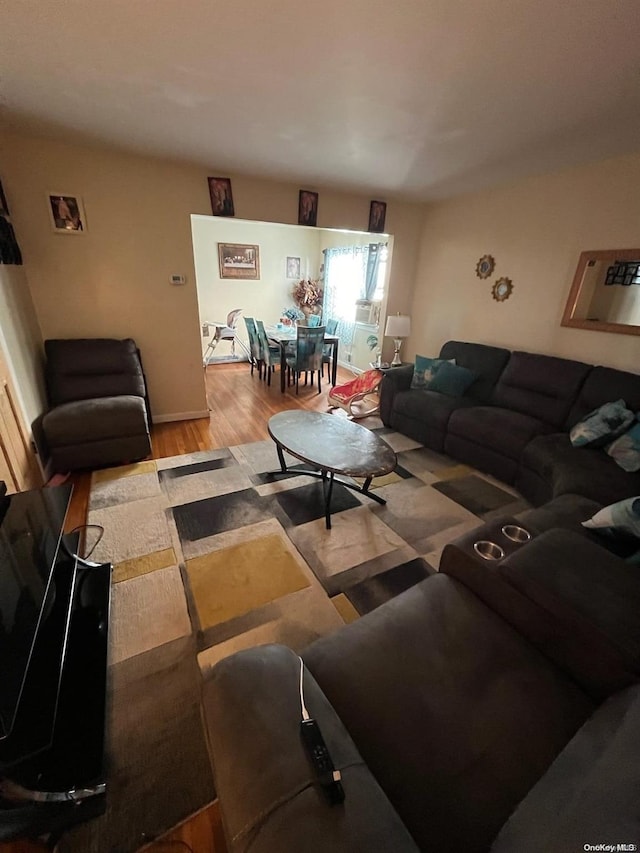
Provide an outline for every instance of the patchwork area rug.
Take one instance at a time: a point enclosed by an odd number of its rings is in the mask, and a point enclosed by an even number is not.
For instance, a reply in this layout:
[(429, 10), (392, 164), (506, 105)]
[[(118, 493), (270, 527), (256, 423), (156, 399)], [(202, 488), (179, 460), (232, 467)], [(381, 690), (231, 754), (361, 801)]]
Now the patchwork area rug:
[(60, 847), (65, 851), (128, 853), (209, 803), (215, 796), (199, 708), (200, 674), (234, 651), (268, 642), (281, 642), (297, 650), (387, 601), (437, 570), (442, 549), (448, 542), (496, 515), (513, 515), (528, 506), (518, 495), (490, 478), (430, 451), (399, 433), (381, 427), (376, 431), (398, 453), (398, 468), (392, 473), (371, 484), (388, 502), (384, 507), (336, 483), (332, 501), (332, 530), (325, 529), (322, 481), (305, 475), (305, 467), (289, 456), (287, 462), (296, 469), (280, 475), (274, 443), (267, 441), (197, 453), (96, 472), (92, 478), (88, 522), (104, 526), (104, 536), (91, 558), (114, 563), (111, 633), (110, 795), (107, 814), (71, 832)]

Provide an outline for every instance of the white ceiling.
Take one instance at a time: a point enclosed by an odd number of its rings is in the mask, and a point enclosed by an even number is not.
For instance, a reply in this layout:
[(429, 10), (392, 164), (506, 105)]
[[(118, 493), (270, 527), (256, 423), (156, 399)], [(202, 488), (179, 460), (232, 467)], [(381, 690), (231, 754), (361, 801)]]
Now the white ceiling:
[(640, 149), (640, 0), (323, 0), (63, 0), (3, 0), (0, 29), (0, 116), (5, 124), (92, 137), (130, 149), (200, 163), (217, 176), (241, 173), (294, 181), (304, 187), (331, 186), (370, 192), (372, 197), (439, 198), (517, 178)]

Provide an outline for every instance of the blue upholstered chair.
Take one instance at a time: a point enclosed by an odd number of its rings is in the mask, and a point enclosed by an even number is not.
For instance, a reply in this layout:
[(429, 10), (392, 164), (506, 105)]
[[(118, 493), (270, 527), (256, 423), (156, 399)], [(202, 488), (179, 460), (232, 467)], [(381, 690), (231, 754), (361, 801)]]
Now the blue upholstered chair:
[(307, 323), (308, 327), (312, 327), (312, 328), (320, 326), (322, 322), (322, 319), (320, 315), (309, 315)]
[(261, 378), (263, 365), (259, 338), (254, 318), (245, 316), (244, 319), (248, 335), (251, 355), (250, 361), (251, 367), (251, 373), (253, 376), (254, 367), (258, 368), (259, 375)]
[[(330, 364), (332, 360), (333, 346), (330, 344), (324, 346), (323, 351), (321, 372), (324, 376), (324, 364)], [(331, 318), (326, 323), (326, 335), (333, 335), (336, 333), (339, 320)]]
[(298, 326), (295, 351), (286, 356), (288, 372), (295, 374), (296, 394), (299, 390), (299, 378), (301, 373), (305, 371), (305, 385), (306, 383), (306, 375), (310, 370), (312, 385), (314, 380), (313, 375), (317, 370), (318, 378), (318, 393), (321, 393), (321, 375), (325, 328), (321, 326), (315, 328)]
[(264, 323), (260, 320), (255, 321), (260, 349), (260, 354), (264, 369), (263, 379), (267, 379), (267, 384), (270, 385), (271, 381), (271, 374), (274, 370), (276, 365), (280, 363), (280, 347), (276, 345), (270, 345), (265, 330)]

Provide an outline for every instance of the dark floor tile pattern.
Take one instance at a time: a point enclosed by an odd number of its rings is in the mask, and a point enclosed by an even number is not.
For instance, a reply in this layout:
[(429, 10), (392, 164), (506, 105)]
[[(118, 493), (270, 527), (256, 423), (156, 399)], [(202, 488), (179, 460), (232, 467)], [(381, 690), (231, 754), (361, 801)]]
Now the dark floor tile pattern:
[(433, 483), (432, 487), (473, 513), (481, 517), (486, 513), (514, 503), (517, 498), (512, 494), (488, 482), (478, 475), (473, 474), (468, 476)]
[(223, 458), (194, 463), (177, 467), (164, 469), (158, 471), (158, 475), (161, 482), (163, 481), (200, 473), (217, 470), (223, 468), (237, 466), (238, 464), (237, 460), (230, 454)]
[[(274, 497), (293, 525), (298, 526), (325, 516), (325, 500), (323, 490), (323, 482), (318, 479), (317, 481), (297, 488), (278, 493)], [(360, 506), (360, 502), (350, 490), (338, 483), (334, 483), (331, 500), (331, 515)], [(325, 486), (328, 490), (328, 482)]]
[(194, 541), (223, 532), (263, 521), (272, 517), (272, 507), (271, 500), (260, 497), (253, 489), (246, 489), (173, 507), (173, 514), (180, 539), (184, 541)]
[(428, 577), (434, 571), (423, 558), (416, 558), (358, 583), (344, 592), (361, 616), (367, 613)]
[[(325, 505), (322, 480), (318, 480), (312, 483), (271, 495), (261, 496), (253, 489), (242, 490), (173, 507), (173, 514), (180, 540), (193, 541), (270, 519), (275, 516), (286, 527), (291, 525), (298, 526), (325, 516)], [(345, 487), (336, 483), (333, 489), (331, 508), (332, 515), (361, 505), (356, 497)]]

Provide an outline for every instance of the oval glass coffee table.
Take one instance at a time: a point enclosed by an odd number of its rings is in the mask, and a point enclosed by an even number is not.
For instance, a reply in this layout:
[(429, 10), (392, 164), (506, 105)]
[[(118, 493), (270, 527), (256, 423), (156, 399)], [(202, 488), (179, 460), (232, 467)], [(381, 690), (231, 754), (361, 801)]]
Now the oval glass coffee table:
[(335, 474), (357, 478), (364, 478), (363, 486), (339, 480), (341, 485), (365, 495), (381, 504), (387, 502), (369, 489), (372, 479), (389, 473), (395, 469), (397, 462), (396, 453), (373, 432), (360, 425), (339, 416), (301, 410), (288, 410), (275, 415), (268, 421), (268, 433), (275, 442), (282, 473), (287, 473), (283, 450), (318, 469), (317, 471), (303, 471), (303, 475), (321, 477), (324, 488), (326, 528), (331, 529), (331, 499)]

